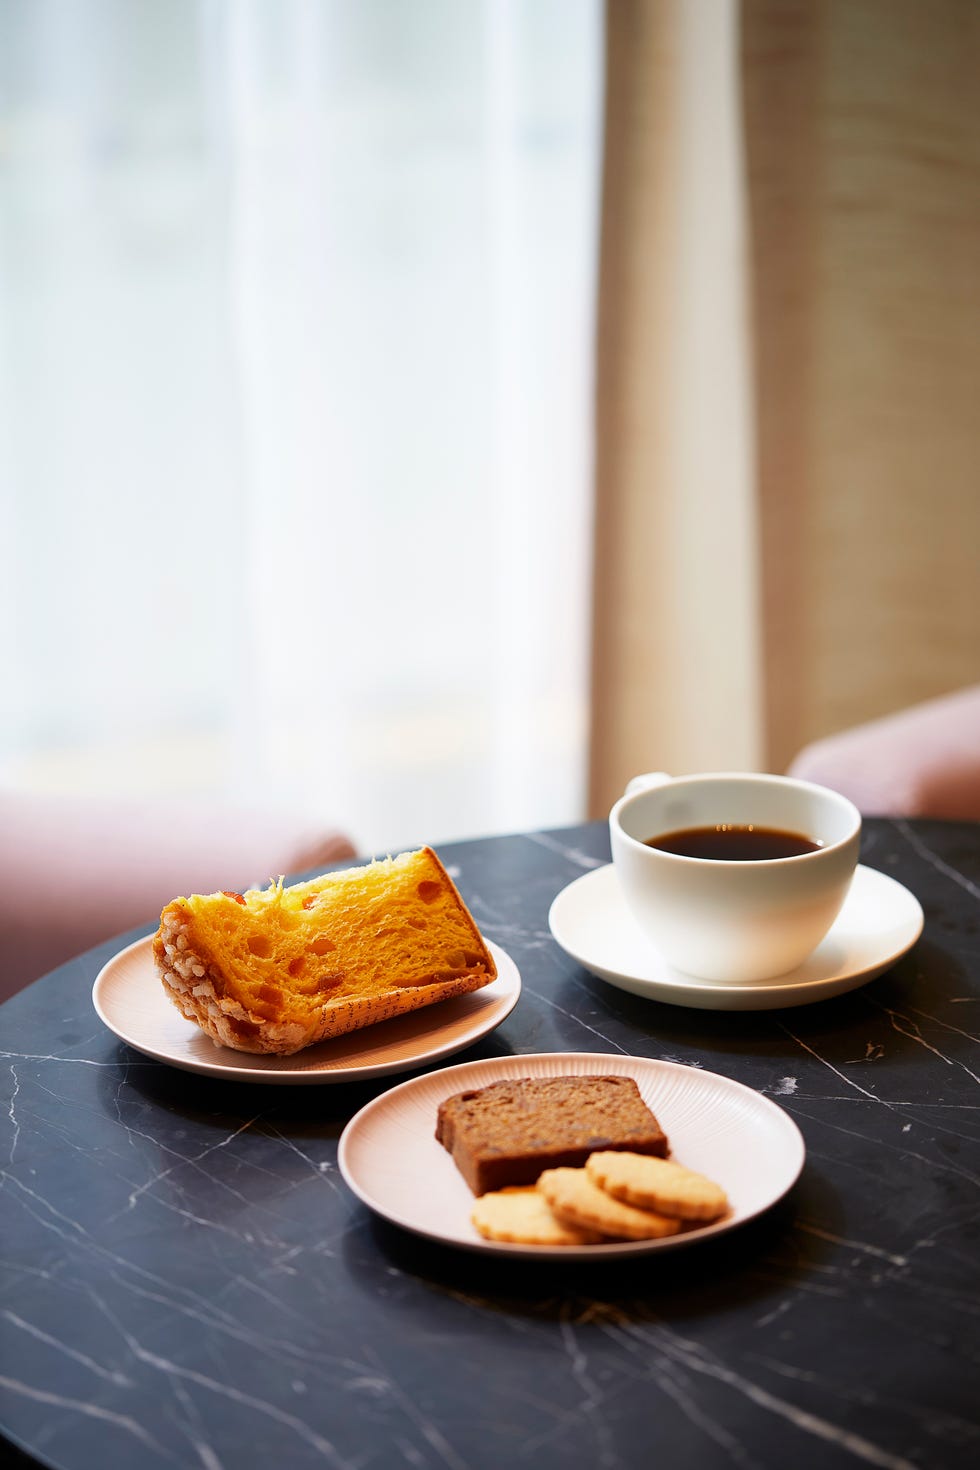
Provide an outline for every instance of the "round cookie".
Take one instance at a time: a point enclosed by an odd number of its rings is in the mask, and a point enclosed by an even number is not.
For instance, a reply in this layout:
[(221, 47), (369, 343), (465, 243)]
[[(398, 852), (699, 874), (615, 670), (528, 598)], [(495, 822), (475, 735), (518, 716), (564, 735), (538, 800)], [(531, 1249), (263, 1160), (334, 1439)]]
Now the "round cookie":
[(471, 1221), (481, 1236), (492, 1241), (537, 1245), (575, 1245), (596, 1243), (602, 1238), (596, 1230), (584, 1229), (560, 1221), (550, 1209), (545, 1199), (533, 1185), (508, 1187), (484, 1195), (477, 1200), (471, 1214)]
[(724, 1191), (713, 1181), (672, 1161), (625, 1152), (602, 1151), (591, 1154), (585, 1166), (589, 1178), (605, 1192), (628, 1204), (688, 1221), (704, 1222), (716, 1219), (727, 1211), (728, 1201)]
[(580, 1228), (595, 1230), (606, 1236), (622, 1239), (650, 1239), (675, 1235), (681, 1228), (680, 1220), (639, 1209), (614, 1198), (591, 1180), (585, 1168), (562, 1167), (544, 1171), (538, 1180), (537, 1187), (560, 1220)]

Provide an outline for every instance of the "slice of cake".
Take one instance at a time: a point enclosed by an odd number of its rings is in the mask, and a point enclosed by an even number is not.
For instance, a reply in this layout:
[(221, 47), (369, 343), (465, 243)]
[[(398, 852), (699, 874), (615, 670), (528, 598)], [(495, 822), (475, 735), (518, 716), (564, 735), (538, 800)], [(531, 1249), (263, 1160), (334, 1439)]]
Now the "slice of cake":
[(669, 1142), (651, 1110), (645, 1105), (633, 1078), (605, 1074), (505, 1080), (447, 1098), (438, 1109), (436, 1137), (451, 1154), (460, 1172), (476, 1196), (512, 1185), (533, 1184), (545, 1169), (581, 1165), (596, 1150), (624, 1150), (647, 1155), (667, 1156)]
[(165, 988), (184, 1016), (198, 1023), (215, 1043), (246, 1052), (292, 1054), (312, 1044), (483, 987), (496, 977), (495, 963), (455, 885), (432, 849), (426, 848), (291, 886), (177, 898), (164, 909), (152, 951)]

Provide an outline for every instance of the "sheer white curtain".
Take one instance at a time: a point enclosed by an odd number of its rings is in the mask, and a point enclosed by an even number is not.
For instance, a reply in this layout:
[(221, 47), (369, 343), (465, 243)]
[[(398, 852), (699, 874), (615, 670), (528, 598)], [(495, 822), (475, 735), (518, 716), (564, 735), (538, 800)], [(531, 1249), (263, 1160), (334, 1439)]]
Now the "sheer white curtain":
[(129, 0), (0, 0), (0, 702), (0, 783), (24, 789), (233, 795), (298, 805), (351, 833), (363, 851), (577, 819), (584, 808), (591, 504), (593, 317), (602, 73), (600, 0), (236, 0), (133, 5)]

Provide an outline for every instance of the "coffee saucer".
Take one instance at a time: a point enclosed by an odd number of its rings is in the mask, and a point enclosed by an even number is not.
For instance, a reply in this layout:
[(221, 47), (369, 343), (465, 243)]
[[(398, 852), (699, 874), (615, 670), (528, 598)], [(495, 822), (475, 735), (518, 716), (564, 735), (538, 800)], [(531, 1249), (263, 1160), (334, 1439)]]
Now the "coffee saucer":
[(859, 865), (840, 914), (824, 940), (800, 966), (782, 976), (760, 982), (715, 983), (673, 969), (642, 932), (627, 907), (612, 863), (574, 880), (554, 898), (549, 914), (550, 931), (561, 948), (589, 972), (621, 989), (668, 1004), (711, 1010), (757, 1010), (794, 1007), (830, 998), (866, 984), (894, 964), (918, 939), (923, 927), (923, 911), (917, 899), (903, 885), (876, 870)]

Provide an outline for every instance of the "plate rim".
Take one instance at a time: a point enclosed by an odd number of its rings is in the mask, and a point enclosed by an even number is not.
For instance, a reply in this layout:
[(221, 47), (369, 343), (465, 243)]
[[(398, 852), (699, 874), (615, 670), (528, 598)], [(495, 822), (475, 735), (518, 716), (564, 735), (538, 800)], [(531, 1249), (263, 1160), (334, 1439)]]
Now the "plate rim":
[[(572, 1261), (616, 1259), (691, 1246), (723, 1236), (755, 1220), (786, 1197), (799, 1180), (806, 1162), (806, 1143), (800, 1127), (783, 1107), (756, 1089), (722, 1073), (684, 1063), (629, 1054), (558, 1051), (529, 1053), (458, 1063), (403, 1082), (385, 1090), (358, 1110), (345, 1125), (338, 1140), (337, 1161), (341, 1176), (356, 1198), (373, 1214), (421, 1238), (449, 1248), (522, 1259)], [(349, 1156), (356, 1133), (369, 1124), (375, 1112), (391, 1107), (396, 1097), (431, 1085), (434, 1079), (444, 1078), (450, 1085), (444, 1095), (449, 1096), (478, 1068), (490, 1068), (496, 1075), (482, 1084), (523, 1074), (525, 1068), (543, 1063), (581, 1064), (594, 1070), (611, 1072), (629, 1066), (671, 1073), (692, 1073), (751, 1096), (754, 1104), (771, 1113), (791, 1143), (796, 1155), (786, 1183), (770, 1200), (733, 1220), (724, 1219), (671, 1237), (639, 1241), (622, 1241), (582, 1246), (550, 1246), (491, 1241), (478, 1237), (463, 1239), (442, 1235), (383, 1207), (353, 1177)], [(448, 1153), (445, 1162), (456, 1169)]]
[[(924, 910), (916, 895), (898, 880), (869, 865), (858, 864), (856, 870), (872, 881), (897, 889), (909, 907), (910, 936), (868, 965), (849, 972), (809, 980), (787, 981), (779, 976), (775, 980), (725, 984), (673, 973), (654, 977), (599, 970), (569, 946), (556, 930), (555, 914), (577, 887), (602, 880), (608, 882), (615, 869), (614, 863), (609, 862), (578, 876), (559, 890), (549, 906), (548, 921), (552, 937), (566, 955), (598, 979), (643, 998), (702, 1009), (732, 1010), (751, 1008), (730, 1003), (738, 996), (755, 1003), (753, 1009), (778, 1009), (782, 1005), (818, 1002), (869, 982), (909, 952), (922, 935), (924, 927)], [(666, 995), (654, 993), (662, 989)]]
[[(339, 1085), (371, 1080), (430, 1065), (475, 1044), (500, 1026), (510, 1015), (519, 1001), (523, 987), (520, 971), (512, 956), (498, 944), (483, 936), (498, 966), (498, 974), (492, 985), (505, 978), (509, 986), (498, 999), (499, 1014), (495, 1012), (490, 1022), (475, 1033), (407, 1059), (391, 1060), (362, 1066), (295, 1070), (262, 1066), (263, 1055), (213, 1048), (220, 1059), (215, 1061), (176, 1056), (122, 1031), (107, 1012), (102, 996), (112, 970), (135, 950), (151, 948), (154, 935), (150, 933), (123, 946), (102, 965), (92, 985), (91, 1000), (99, 1019), (116, 1038), (142, 1055), (176, 1069), (229, 1082), (269, 1085)], [(243, 1059), (240, 1063), (221, 1063), (221, 1050), (227, 1051), (230, 1057)], [(420, 1014), (435, 1007), (423, 1007), (414, 1014)]]

